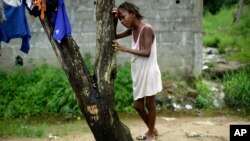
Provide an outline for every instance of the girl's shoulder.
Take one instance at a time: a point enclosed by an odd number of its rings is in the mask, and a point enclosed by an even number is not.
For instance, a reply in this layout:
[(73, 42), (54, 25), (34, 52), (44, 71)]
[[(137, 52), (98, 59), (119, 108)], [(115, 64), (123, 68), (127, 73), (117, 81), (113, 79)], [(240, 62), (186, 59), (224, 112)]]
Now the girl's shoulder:
[(148, 23), (144, 23), (145, 25), (145, 27), (153, 28), (153, 26), (152, 25)]
[(153, 27), (149, 24), (145, 24), (144, 31), (145, 32), (150, 32), (154, 33), (154, 31)]

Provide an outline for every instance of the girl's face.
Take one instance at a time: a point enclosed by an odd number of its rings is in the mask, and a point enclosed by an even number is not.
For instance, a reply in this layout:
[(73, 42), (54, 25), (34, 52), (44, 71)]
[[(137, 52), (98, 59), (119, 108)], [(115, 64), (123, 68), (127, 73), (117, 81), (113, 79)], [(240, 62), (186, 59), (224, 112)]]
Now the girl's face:
[(120, 22), (121, 20), (122, 25), (123, 25), (128, 28), (134, 27), (133, 26), (135, 18), (135, 14), (131, 13), (124, 9), (118, 9), (118, 15)]

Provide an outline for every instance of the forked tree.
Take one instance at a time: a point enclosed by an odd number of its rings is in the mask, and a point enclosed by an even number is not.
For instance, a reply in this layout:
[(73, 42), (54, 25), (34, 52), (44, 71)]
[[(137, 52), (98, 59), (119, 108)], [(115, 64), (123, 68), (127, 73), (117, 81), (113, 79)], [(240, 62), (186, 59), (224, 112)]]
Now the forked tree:
[(53, 25), (47, 17), (52, 13), (45, 13), (44, 21), (40, 19), (42, 25), (46, 32), (53, 49), (62, 67), (66, 74), (75, 94), (77, 98), (80, 109), (86, 120), (94, 136), (97, 141), (129, 141), (133, 140), (130, 132), (128, 128), (121, 122), (115, 109), (114, 100), (114, 81), (116, 73), (116, 59), (114, 51), (112, 47), (112, 41), (115, 35), (114, 23), (114, 19), (113, 15), (111, 11), (115, 4), (115, 0), (97, 0), (96, 3), (96, 52), (95, 64), (94, 69), (95, 69), (94, 74), (90, 73), (80, 53), (79, 48), (77, 44), (71, 36), (64, 38), (60, 44), (55, 41), (52, 36), (53, 30)]

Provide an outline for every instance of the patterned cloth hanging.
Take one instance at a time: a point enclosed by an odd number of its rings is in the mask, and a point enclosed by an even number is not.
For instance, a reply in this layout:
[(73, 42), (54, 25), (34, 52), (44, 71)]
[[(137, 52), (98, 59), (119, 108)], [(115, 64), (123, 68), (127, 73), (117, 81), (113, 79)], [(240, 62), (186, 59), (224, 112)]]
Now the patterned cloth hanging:
[(37, 6), (39, 8), (37, 9), (41, 11), (40, 16), (40, 17), (43, 21), (44, 19), (46, 8), (46, 0), (33, 0), (33, 6)]

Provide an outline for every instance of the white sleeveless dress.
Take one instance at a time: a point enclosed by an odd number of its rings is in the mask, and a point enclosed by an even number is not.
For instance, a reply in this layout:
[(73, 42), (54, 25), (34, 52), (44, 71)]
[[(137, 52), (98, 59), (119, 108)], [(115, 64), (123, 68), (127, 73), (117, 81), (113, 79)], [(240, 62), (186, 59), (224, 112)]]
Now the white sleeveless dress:
[[(144, 97), (149, 96), (155, 95), (161, 91), (162, 90), (162, 86), (161, 73), (157, 62), (157, 58), (156, 39), (156, 35), (152, 44), (150, 56), (146, 57), (134, 55), (131, 56), (131, 72), (133, 84), (133, 94), (134, 100), (137, 100)], [(144, 26), (139, 33), (137, 40), (138, 41), (134, 41), (134, 36), (132, 31), (132, 49), (136, 49), (139, 50), (139, 43), (141, 33), (145, 26), (151, 26), (149, 25), (144, 25)]]

